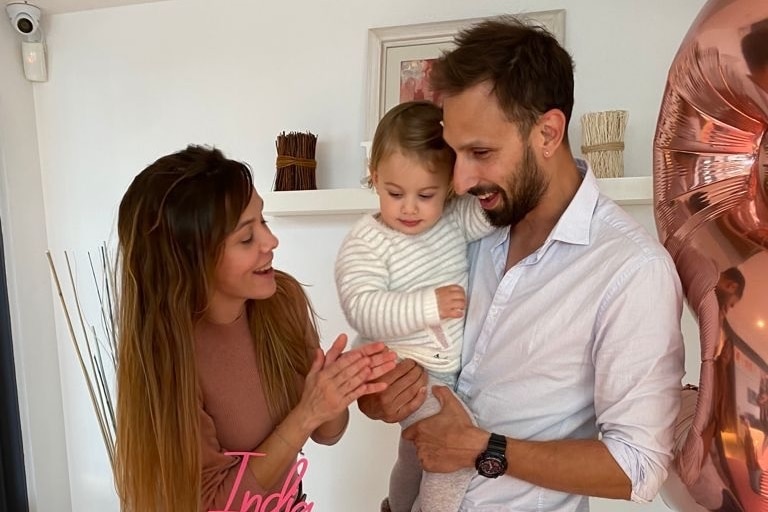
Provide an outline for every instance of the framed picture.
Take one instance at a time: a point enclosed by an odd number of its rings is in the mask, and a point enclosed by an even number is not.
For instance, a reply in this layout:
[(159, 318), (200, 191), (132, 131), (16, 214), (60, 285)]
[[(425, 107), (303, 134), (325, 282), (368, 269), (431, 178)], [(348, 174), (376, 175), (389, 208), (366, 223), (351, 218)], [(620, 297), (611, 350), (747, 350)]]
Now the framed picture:
[[(417, 99), (425, 99), (440, 102), (429, 86), (428, 75), (433, 61), (440, 56), (442, 51), (450, 49), (453, 45), (453, 39), (459, 30), (488, 18), (474, 18), (459, 20), (389, 27), (371, 28), (369, 32), (368, 78), (368, 110), (366, 118), (366, 136), (372, 138), (378, 122), (387, 110), (402, 102)], [(561, 43), (564, 43), (565, 25), (565, 10), (556, 10), (526, 13), (518, 15), (521, 19), (546, 27)]]

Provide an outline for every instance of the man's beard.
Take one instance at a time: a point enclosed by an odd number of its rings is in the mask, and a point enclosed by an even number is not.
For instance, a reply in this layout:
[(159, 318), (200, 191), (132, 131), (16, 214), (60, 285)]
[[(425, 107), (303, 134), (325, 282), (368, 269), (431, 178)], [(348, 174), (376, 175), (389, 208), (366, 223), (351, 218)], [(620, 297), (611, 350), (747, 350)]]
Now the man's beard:
[(498, 227), (514, 227), (531, 211), (538, 205), (547, 186), (542, 174), (537, 166), (530, 146), (526, 145), (522, 159), (513, 173), (507, 177), (506, 188), (493, 185), (473, 187), (467, 192), (474, 195), (481, 195), (487, 193), (499, 193), (500, 206), (492, 210), (485, 210), (486, 216), (492, 225)]

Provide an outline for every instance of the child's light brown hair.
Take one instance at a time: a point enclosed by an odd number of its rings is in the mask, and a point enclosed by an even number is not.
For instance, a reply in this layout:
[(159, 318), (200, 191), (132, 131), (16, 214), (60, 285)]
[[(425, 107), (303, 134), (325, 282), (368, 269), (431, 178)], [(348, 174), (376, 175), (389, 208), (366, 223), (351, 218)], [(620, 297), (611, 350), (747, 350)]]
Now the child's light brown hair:
[[(386, 113), (377, 126), (372, 145), (371, 157), (369, 161), (369, 173), (368, 185), (372, 186), (372, 176), (384, 158), (398, 151), (407, 156), (416, 158), (426, 165), (427, 169), (432, 173), (446, 172), (452, 177), (456, 154), (443, 138), (442, 109), (433, 103), (426, 101), (410, 101), (395, 106)], [(453, 196), (452, 186), (448, 198)]]

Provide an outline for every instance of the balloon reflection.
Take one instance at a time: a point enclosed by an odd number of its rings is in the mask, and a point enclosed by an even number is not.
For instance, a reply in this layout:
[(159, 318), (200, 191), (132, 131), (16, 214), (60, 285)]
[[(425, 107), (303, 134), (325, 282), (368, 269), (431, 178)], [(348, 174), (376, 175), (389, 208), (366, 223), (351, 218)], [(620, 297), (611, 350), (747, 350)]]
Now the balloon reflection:
[(663, 492), (665, 501), (675, 509), (690, 512), (705, 510), (755, 512), (768, 511), (768, 297), (768, 53), (768, 2), (749, 0), (709, 0), (693, 23), (670, 68), (654, 141), (654, 205), (659, 236), (676, 261), (688, 302), (699, 321), (702, 359), (699, 390), (683, 390), (684, 407), (678, 422), (678, 445), (673, 473)]

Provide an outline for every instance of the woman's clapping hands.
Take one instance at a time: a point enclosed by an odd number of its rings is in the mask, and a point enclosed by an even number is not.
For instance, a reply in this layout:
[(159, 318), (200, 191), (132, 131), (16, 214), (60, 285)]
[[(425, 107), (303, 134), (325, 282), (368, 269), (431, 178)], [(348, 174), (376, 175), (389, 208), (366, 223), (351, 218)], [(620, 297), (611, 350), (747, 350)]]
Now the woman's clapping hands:
[(314, 360), (305, 380), (304, 390), (298, 407), (302, 412), (308, 427), (312, 429), (336, 417), (358, 398), (364, 395), (381, 392), (387, 387), (386, 383), (373, 381), (395, 367), (396, 354), (380, 342), (369, 343), (344, 353), (347, 342), (347, 335), (339, 335), (325, 354), (321, 348), (317, 348)]

